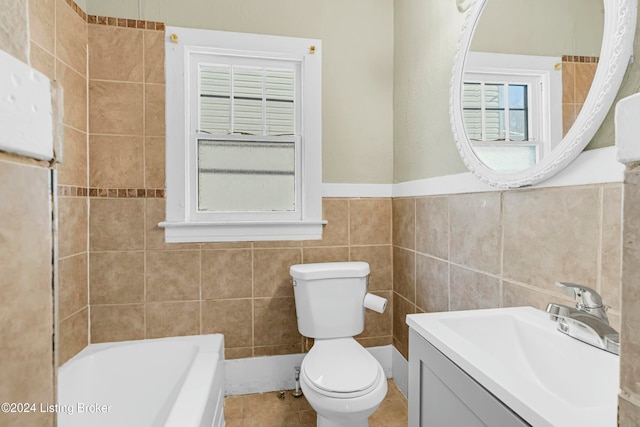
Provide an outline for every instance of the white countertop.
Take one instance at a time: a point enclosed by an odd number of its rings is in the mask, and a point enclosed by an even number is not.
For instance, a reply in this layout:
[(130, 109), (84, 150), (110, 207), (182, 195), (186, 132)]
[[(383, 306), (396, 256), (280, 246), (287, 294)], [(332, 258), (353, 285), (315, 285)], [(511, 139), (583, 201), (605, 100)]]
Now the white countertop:
[(576, 340), (556, 330), (556, 323), (550, 320), (547, 313), (531, 307), (510, 308), (407, 315), (408, 325), (532, 426), (567, 427), (617, 427), (617, 398), (619, 387), (619, 357)]

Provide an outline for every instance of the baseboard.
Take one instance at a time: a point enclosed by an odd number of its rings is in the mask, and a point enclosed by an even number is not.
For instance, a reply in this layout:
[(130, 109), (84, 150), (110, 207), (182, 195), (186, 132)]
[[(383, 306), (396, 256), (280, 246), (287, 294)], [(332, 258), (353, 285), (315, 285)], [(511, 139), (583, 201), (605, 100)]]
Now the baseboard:
[(392, 363), (392, 370), (394, 382), (395, 382), (405, 396), (408, 397), (408, 362), (400, 352), (393, 346), (391, 351)]
[[(291, 389), (295, 389), (294, 368), (300, 365), (305, 354), (271, 356), (225, 360), (225, 395), (238, 395)], [(392, 350), (392, 345), (366, 348), (378, 361), (383, 368), (387, 378), (392, 377)]]

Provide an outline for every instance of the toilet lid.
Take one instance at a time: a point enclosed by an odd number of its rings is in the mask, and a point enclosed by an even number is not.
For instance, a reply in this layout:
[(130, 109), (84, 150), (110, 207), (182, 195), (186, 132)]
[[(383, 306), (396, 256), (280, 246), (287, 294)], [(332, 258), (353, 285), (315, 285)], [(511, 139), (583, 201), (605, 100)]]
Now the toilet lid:
[(313, 347), (304, 359), (302, 367), (307, 378), (313, 385), (322, 390), (338, 393), (351, 393), (368, 389), (375, 385), (380, 375), (379, 363), (369, 352), (352, 338), (343, 338), (327, 340), (316, 340)]

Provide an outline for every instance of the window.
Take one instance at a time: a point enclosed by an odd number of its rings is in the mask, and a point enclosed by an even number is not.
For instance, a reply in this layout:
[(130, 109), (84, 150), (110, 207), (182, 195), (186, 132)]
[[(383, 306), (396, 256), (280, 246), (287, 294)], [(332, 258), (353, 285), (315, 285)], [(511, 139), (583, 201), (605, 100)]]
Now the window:
[(531, 88), (529, 84), (521, 83), (517, 84), (499, 83), (472, 82), (466, 81), (464, 85), (464, 103), (463, 112), (468, 138), (474, 141), (528, 141), (530, 132), (529, 124), (530, 120), (529, 113), (529, 95)]
[[(507, 172), (517, 171), (533, 166), (561, 140), (561, 102), (562, 90), (561, 75), (551, 72), (560, 61), (560, 58), (470, 52), (465, 67), (463, 94), (463, 118), (467, 135), (479, 160), (492, 169)], [(553, 114), (558, 116), (551, 120)]]
[(320, 42), (315, 40), (177, 28), (169, 28), (166, 49), (167, 93), (167, 219), (161, 224), (165, 229), (165, 239), (170, 242), (319, 239), (322, 231), (321, 204), (321, 73)]

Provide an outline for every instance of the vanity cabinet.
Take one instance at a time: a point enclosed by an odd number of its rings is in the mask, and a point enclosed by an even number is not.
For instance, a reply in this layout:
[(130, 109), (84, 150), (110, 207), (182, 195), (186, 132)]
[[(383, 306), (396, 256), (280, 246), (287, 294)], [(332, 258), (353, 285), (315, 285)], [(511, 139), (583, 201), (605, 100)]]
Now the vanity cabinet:
[(470, 427), (521, 427), (530, 425), (517, 415), (444, 355), (414, 330), (409, 328), (409, 427), (455, 427), (459, 426)]

